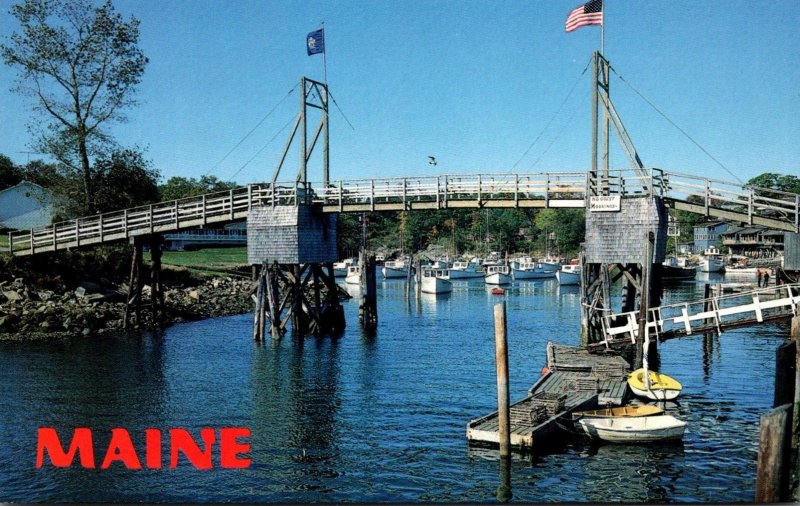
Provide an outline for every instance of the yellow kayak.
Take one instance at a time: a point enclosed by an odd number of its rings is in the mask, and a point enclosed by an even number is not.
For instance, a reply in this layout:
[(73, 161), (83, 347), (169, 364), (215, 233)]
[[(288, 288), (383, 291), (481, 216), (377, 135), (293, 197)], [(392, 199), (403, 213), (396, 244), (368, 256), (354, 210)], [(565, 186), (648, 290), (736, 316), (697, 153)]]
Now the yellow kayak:
[(654, 371), (649, 371), (650, 385), (650, 390), (647, 390), (645, 383), (644, 369), (639, 369), (630, 373), (628, 377), (628, 384), (635, 395), (655, 400), (671, 400), (677, 398), (683, 386), (678, 381), (671, 377)]

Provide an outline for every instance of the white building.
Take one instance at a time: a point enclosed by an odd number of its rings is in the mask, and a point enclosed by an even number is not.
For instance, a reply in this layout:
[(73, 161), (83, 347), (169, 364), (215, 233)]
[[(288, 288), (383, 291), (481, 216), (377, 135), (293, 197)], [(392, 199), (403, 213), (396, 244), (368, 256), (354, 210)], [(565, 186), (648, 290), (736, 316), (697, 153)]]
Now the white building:
[(17, 229), (29, 229), (47, 226), (51, 223), (54, 212), (53, 195), (48, 190), (36, 184), (24, 181), (12, 187), (0, 191), (0, 228)]

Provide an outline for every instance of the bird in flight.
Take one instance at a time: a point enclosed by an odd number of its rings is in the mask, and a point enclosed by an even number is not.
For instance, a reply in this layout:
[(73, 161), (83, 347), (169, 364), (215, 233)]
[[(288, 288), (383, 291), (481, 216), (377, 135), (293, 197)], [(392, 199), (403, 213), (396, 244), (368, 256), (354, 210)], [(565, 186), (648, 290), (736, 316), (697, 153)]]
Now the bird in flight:
[(436, 160), (435, 157), (431, 156), (428, 156), (429, 161), (427, 162), (430, 164), (434, 166), (438, 165)]

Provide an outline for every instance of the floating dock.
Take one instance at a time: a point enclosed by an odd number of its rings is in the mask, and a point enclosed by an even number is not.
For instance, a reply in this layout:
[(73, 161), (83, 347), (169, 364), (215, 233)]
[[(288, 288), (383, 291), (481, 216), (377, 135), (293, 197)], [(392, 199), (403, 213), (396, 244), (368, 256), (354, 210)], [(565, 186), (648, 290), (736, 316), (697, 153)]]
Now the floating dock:
[[(528, 396), (510, 406), (511, 441), (512, 447), (531, 450), (535, 444), (544, 443), (553, 435), (560, 431), (573, 411), (623, 404), (630, 395), (626, 380), (630, 365), (621, 357), (591, 354), (584, 349), (547, 343), (547, 367), (542, 376), (529, 390)], [(470, 443), (499, 445), (498, 412), (494, 412), (468, 422), (466, 434)]]

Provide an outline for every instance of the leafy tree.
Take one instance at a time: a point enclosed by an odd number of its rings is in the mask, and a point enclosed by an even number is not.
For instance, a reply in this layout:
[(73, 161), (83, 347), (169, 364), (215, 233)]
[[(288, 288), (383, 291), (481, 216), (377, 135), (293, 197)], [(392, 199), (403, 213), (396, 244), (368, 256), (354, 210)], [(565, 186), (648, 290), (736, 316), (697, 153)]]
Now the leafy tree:
[[(800, 193), (800, 180), (797, 176), (774, 173), (767, 172), (753, 178), (748, 181), (748, 185), (777, 190), (785, 192)], [(764, 194), (767, 196), (774, 195), (769, 192), (757, 191), (758, 194)]]
[(2, 190), (15, 185), (19, 183), (22, 178), (19, 170), (7, 156), (0, 154), (0, 190)]
[(555, 246), (560, 253), (573, 253), (578, 251), (580, 247), (580, 243), (585, 240), (585, 215), (584, 210), (580, 209), (542, 209), (536, 216), (534, 223), (535, 228), (542, 233), (543, 244), (547, 233), (555, 233)]
[(9, 44), (0, 45), (0, 52), (6, 64), (19, 70), (15, 91), (34, 99), (34, 110), (50, 120), (31, 128), (38, 130), (38, 149), (55, 157), (67, 170), (75, 172), (80, 177), (84, 211), (92, 213), (97, 209), (96, 199), (100, 175), (94, 171), (90, 160), (112, 145), (112, 139), (101, 129), (106, 123), (125, 120), (122, 111), (135, 103), (133, 96), (148, 61), (138, 46), (140, 22), (134, 17), (124, 21), (108, 0), (97, 8), (88, 0), (25, 0), (11, 8), (11, 13), (19, 22), (21, 31), (11, 35)]
[(141, 152), (129, 149), (114, 152), (109, 156), (105, 156), (96, 160), (94, 167), (97, 182), (96, 207), (97, 212), (106, 212), (160, 201), (157, 183), (159, 172), (151, 166), (150, 162), (145, 160)]
[(203, 175), (199, 180), (194, 178), (188, 178), (176, 176), (172, 177), (159, 187), (160, 196), (162, 200), (173, 200), (196, 196), (213, 192), (230, 190), (239, 186), (235, 183), (222, 181), (214, 176)]

